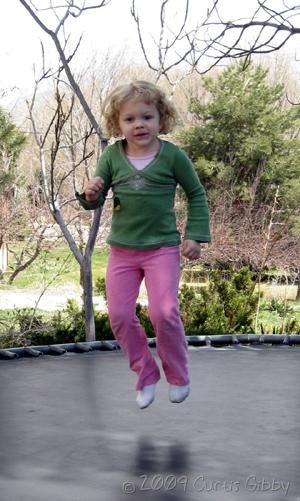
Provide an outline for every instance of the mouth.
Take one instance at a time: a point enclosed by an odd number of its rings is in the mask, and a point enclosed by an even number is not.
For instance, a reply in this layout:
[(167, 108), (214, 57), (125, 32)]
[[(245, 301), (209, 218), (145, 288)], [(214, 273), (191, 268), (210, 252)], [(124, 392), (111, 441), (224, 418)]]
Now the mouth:
[(136, 133), (135, 136), (137, 138), (143, 138), (148, 137), (149, 134), (145, 132), (140, 132), (142, 133)]

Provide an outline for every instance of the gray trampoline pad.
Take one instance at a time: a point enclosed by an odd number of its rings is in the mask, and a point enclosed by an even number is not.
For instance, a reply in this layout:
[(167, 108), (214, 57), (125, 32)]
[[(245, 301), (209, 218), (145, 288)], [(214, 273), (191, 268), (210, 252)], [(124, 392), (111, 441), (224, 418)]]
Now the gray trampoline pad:
[(300, 348), (282, 347), (274, 348), (238, 347), (228, 348), (190, 348), (191, 394), (183, 404), (172, 404), (167, 400), (168, 386), (163, 375), (157, 387), (156, 401), (147, 409), (140, 411), (135, 402), (135, 375), (127, 368), (127, 361), (121, 352), (92, 352), (84, 354), (69, 353), (59, 357), (28, 358), (0, 362), (1, 417), (0, 494), (1, 501), (119, 501), (142, 500), (173, 501), (189, 500), (214, 501), (267, 501), (300, 500), (300, 402), (299, 394), (300, 368)]

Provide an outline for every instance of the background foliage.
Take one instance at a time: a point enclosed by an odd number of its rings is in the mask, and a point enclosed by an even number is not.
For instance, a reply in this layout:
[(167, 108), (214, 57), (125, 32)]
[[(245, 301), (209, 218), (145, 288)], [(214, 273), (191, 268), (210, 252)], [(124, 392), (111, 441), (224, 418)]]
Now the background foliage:
[[(299, 283), (300, 174), (299, 149), (300, 107), (291, 105), (286, 98), (286, 86), (282, 83), (274, 83), (267, 68), (253, 63), (246, 65), (241, 61), (207, 77), (193, 76), (174, 90), (177, 104), (187, 126), (179, 128), (172, 140), (178, 141), (194, 162), (200, 178), (207, 191), (211, 213), (213, 244), (204, 248), (199, 264), (211, 270), (209, 283), (198, 292), (194, 288), (183, 287), (180, 293), (181, 310), (188, 334), (201, 333), (248, 332), (253, 329), (253, 318), (258, 307), (258, 297), (254, 290), (254, 279), (249, 270), (256, 270), (255, 280), (268, 269), (285, 273)], [(17, 286), (47, 287), (56, 273), (55, 286), (69, 279), (80, 281), (79, 267), (72, 256), (63, 256), (58, 245), (61, 235), (58, 228), (53, 225), (41, 184), (37, 147), (27, 135), (20, 131), (6, 113), (0, 110), (0, 188), (1, 242), (8, 242), (11, 250), (9, 274), (2, 277), (3, 287), (9, 275)], [(81, 187), (93, 171), (94, 161), (98, 153), (95, 135), (75, 98), (67, 87), (58, 91), (49, 104), (39, 99), (35, 118), (37, 125), (46, 128), (48, 133), (44, 146), (46, 159), (58, 159), (58, 169), (51, 171), (50, 179), (55, 189), (55, 200), (66, 217), (67, 226), (75, 237), (80, 249), (84, 249), (87, 233), (91, 225), (91, 215), (81, 211), (74, 201), (74, 188)], [(26, 310), (12, 313), (13, 335), (27, 332), (29, 327), (36, 336), (56, 336), (58, 340), (82, 338), (84, 326), (82, 307), (69, 301), (68, 307), (50, 320), (36, 316), (32, 321), (32, 311)], [(98, 83), (93, 79), (89, 88), (88, 73), (84, 91), (101, 116), (101, 103), (109, 87), (115, 83), (113, 76), (95, 92)], [(290, 323), (286, 322), (279, 327), (281, 332), (289, 326), (291, 332), (297, 332), (298, 328), (285, 304), (267, 305), (278, 313), (284, 310), (284, 319), (290, 314)], [(105, 262), (96, 249), (93, 259), (94, 282), (104, 275)], [(50, 119), (59, 115), (63, 118), (63, 134), (57, 138), (55, 132), (47, 128)], [(101, 336), (111, 335), (107, 317), (97, 313), (95, 320)], [(149, 336), (154, 336), (145, 308), (138, 304), (137, 312)], [(179, 227), (183, 228), (186, 215), (182, 192), (178, 198)], [(103, 245), (110, 218), (103, 214), (99, 244)], [(118, 66), (117, 79), (125, 78), (126, 70), (123, 63)], [(226, 280), (217, 270), (224, 267), (230, 271)], [(152, 76), (141, 68), (148, 80)], [(19, 275), (14, 276), (13, 269), (19, 269)], [(27, 273), (22, 263), (27, 260)], [(99, 281), (96, 290), (100, 291), (101, 285)]]

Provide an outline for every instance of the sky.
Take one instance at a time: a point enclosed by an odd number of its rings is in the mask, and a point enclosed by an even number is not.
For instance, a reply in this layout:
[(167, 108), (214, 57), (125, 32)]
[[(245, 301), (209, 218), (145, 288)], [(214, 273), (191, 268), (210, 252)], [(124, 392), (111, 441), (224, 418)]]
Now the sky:
[[(19, 0), (10, 0), (3, 3), (0, 20), (0, 59), (1, 63), (0, 82), (0, 89), (5, 90), (7, 95), (0, 99), (0, 105), (11, 103), (16, 99), (29, 93), (33, 87), (33, 66), (40, 68), (41, 55), (40, 40), (44, 42), (48, 65), (51, 61), (54, 66), (57, 56), (53, 43), (50, 39), (32, 19)], [(79, 36), (83, 33), (83, 40), (76, 56), (76, 64), (81, 65), (95, 54), (106, 53), (108, 49), (114, 51), (124, 47), (128, 48), (128, 53), (138, 60), (143, 60), (138, 40), (136, 27), (130, 12), (131, 0), (111, 0), (109, 5), (98, 10), (92, 10), (88, 11), (78, 18), (72, 18), (71, 22), (67, 27), (71, 34), (71, 43), (75, 44)], [(150, 56), (154, 62), (156, 58), (155, 44), (152, 39), (157, 37), (159, 26), (158, 19), (161, 0), (136, 0)], [(220, 0), (221, 14), (226, 20), (246, 17), (253, 9), (256, 4), (256, 0)], [(189, 26), (194, 26), (197, 20), (203, 17), (210, 0), (190, 0), (190, 11)], [(182, 18), (183, 9), (185, 4), (185, 0), (170, 0), (170, 9), (168, 13), (171, 25), (176, 27)], [(48, 11), (43, 13), (43, 18), (48, 26), (52, 28), (58, 23), (52, 20)], [(48, 0), (36, 0), (34, 4), (45, 7), (49, 4)], [(290, 48), (292, 54), (297, 49), (294, 40)], [(273, 5), (281, 4), (281, 0), (268, 0)], [(95, 4), (96, 0), (87, 0), (87, 5)], [(57, 3), (63, 3), (65, 0), (52, 0)], [(83, 0), (77, 0), (79, 4)], [(297, 42), (300, 47), (299, 38)]]

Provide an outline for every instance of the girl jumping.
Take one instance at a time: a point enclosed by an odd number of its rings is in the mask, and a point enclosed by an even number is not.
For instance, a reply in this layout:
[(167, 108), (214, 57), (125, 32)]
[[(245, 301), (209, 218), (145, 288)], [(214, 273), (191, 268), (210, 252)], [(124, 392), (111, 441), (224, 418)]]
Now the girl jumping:
[(184, 257), (191, 260), (198, 259), (200, 255), (200, 243), (210, 241), (208, 208), (205, 193), (192, 164), (184, 152), (170, 142), (159, 138), (159, 134), (168, 134), (176, 124), (176, 111), (161, 89), (147, 81), (135, 81), (129, 84), (119, 86), (109, 95), (104, 104), (104, 117), (106, 129), (110, 137), (121, 138), (106, 148), (99, 159), (94, 177), (87, 184), (83, 194), (76, 196), (85, 209), (95, 209), (103, 205), (109, 189), (113, 192), (114, 208), (110, 233), (107, 241), (110, 245), (106, 282), (108, 310), (112, 331), (121, 348), (128, 356), (130, 368), (137, 373), (137, 404), (142, 409), (147, 407), (154, 401), (156, 384), (160, 378), (160, 370), (149, 348), (145, 333), (136, 315), (136, 303), (141, 283), (144, 278), (147, 291), (149, 316), (155, 332), (157, 349), (169, 387), (169, 400), (174, 403), (183, 402), (190, 392), (187, 344), (179, 310), (178, 293), (180, 270), (180, 237), (176, 224), (174, 205), (176, 186), (180, 185), (186, 193), (188, 204), (188, 216), (181, 251)]

